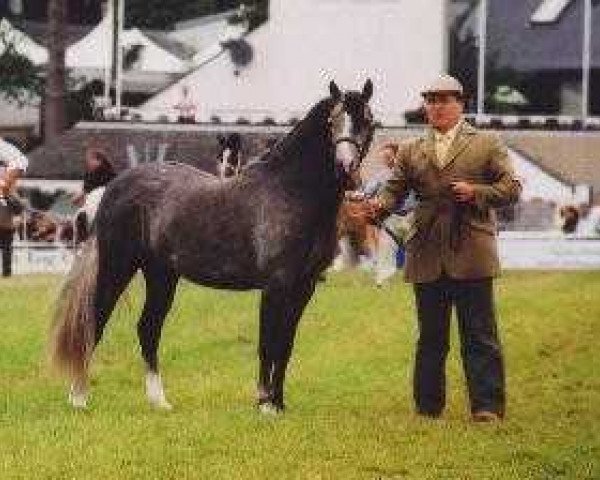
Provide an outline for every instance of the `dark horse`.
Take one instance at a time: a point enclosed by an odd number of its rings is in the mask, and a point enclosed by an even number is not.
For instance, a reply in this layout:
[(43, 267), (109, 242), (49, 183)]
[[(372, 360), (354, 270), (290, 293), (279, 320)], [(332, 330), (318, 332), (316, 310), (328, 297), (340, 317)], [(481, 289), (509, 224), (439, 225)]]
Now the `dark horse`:
[(210, 287), (238, 290), (258, 289), (262, 291), (260, 304), (258, 401), (262, 411), (276, 412), (284, 409), (284, 379), (299, 319), (314, 290), (317, 277), (330, 264), (335, 249), (337, 212), (342, 196), (340, 185), (345, 172), (358, 168), (371, 142), (374, 125), (368, 103), (372, 94), (372, 84), (369, 79), (361, 92), (341, 92), (333, 81), (330, 85), (331, 96), (317, 103), (302, 121), (260, 161), (243, 169), (240, 175), (224, 180), (182, 164), (146, 164), (125, 172), (108, 186), (97, 213), (95, 231), (85, 244), (69, 275), (57, 309), (52, 346), (53, 360), (71, 376), (70, 403), (82, 408), (87, 402), (87, 371), (93, 350), (99, 341), (117, 300), (138, 269), (145, 277), (146, 299), (137, 328), (142, 355), (146, 365), (146, 390), (149, 401), (156, 406), (168, 408), (158, 368), (157, 351), (164, 319), (171, 306), (179, 277)]

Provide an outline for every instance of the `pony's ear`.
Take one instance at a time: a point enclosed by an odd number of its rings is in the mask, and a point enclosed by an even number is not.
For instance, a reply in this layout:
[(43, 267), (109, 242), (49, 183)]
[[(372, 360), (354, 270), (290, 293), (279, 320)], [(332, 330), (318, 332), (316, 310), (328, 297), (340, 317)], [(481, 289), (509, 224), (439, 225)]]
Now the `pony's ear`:
[(371, 99), (373, 92), (373, 84), (370, 78), (368, 79), (367, 79), (364, 85), (362, 93), (362, 97), (365, 102), (367, 102)]
[(217, 140), (220, 145), (223, 146), (225, 145), (225, 138), (220, 134), (217, 135)]
[(342, 98), (342, 94), (339, 88), (336, 83), (332, 80), (329, 85), (330, 94), (331, 96), (334, 101), (338, 101)]

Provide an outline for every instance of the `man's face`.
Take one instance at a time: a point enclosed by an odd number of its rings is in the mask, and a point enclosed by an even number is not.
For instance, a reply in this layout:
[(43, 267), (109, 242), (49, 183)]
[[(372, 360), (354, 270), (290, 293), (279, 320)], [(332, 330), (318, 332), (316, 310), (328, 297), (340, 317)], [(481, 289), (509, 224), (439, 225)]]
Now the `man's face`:
[(390, 169), (394, 167), (394, 161), (395, 151), (394, 149), (390, 147), (385, 146), (380, 150), (380, 154), (382, 162), (386, 167)]
[(442, 132), (446, 132), (457, 124), (460, 120), (464, 110), (464, 106), (463, 102), (456, 94), (449, 92), (433, 92), (425, 95), (424, 100), (424, 104), (427, 121), (434, 128)]
[(100, 166), (100, 160), (93, 154), (88, 154), (86, 157), (86, 166), (88, 171), (92, 171), (98, 169)]

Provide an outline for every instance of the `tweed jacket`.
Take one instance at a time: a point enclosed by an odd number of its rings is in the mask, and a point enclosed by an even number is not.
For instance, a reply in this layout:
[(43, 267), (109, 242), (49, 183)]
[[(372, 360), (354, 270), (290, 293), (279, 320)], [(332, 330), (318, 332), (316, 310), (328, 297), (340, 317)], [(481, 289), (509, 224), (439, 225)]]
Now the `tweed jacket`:
[[(392, 176), (383, 188), (380, 199), (384, 209), (389, 210), (412, 190), (416, 193), (417, 200), (412, 223), (405, 240), (406, 257), (405, 268), (405, 278), (407, 282), (420, 283), (435, 281), (443, 274), (456, 279), (478, 279), (494, 277), (500, 273), (496, 236), (497, 229), (494, 208), (511, 205), (518, 200), (521, 190), (521, 186), (515, 175), (509, 159), (507, 149), (496, 135), (478, 130), (463, 121), (441, 166), (436, 157), (433, 130), (429, 130), (424, 136), (401, 145), (396, 158)], [(467, 181), (475, 186), (475, 200), (469, 203), (455, 202), (450, 186), (452, 181)]]

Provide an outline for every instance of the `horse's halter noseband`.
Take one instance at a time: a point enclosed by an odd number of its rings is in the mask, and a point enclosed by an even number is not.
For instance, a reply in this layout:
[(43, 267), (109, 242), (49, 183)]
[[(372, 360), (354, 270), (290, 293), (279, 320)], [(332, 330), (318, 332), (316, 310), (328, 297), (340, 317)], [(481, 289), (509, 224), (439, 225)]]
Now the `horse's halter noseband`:
[[(348, 143), (354, 146), (358, 153), (358, 161), (352, 161), (349, 167), (349, 171), (352, 172), (358, 170), (368, 150), (370, 142), (371, 135), (370, 133), (362, 144), (356, 138), (349, 136), (341, 136), (333, 141), (334, 148), (343, 143)], [(342, 98), (339, 102), (335, 104), (328, 119), (328, 125), (332, 126), (336, 120), (340, 118), (346, 111), (344, 108), (344, 99)]]

